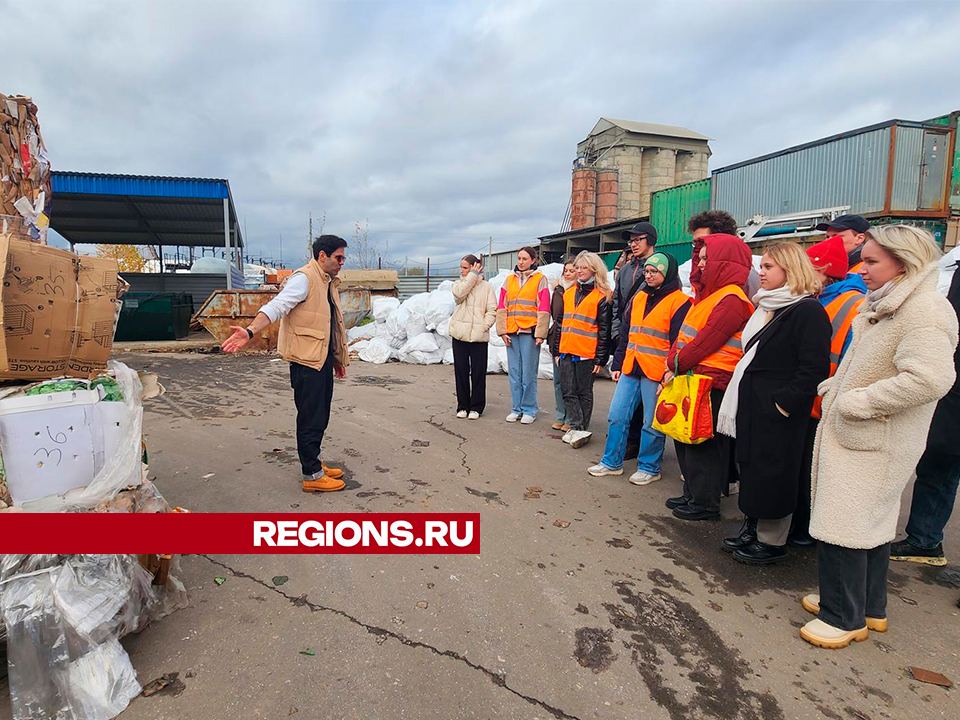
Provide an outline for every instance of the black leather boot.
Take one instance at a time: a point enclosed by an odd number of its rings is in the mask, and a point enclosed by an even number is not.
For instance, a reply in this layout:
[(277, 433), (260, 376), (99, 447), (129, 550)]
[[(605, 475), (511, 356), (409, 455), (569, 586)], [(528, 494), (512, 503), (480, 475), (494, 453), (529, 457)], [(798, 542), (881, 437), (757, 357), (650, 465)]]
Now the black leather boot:
[(745, 518), (737, 536), (722, 539), (721, 550), (731, 553), (737, 550), (745, 547), (757, 540), (757, 519), (746, 517)]
[(768, 545), (758, 540), (750, 544), (733, 552), (734, 559), (742, 563), (752, 565), (768, 565), (783, 560), (788, 556), (785, 547)]

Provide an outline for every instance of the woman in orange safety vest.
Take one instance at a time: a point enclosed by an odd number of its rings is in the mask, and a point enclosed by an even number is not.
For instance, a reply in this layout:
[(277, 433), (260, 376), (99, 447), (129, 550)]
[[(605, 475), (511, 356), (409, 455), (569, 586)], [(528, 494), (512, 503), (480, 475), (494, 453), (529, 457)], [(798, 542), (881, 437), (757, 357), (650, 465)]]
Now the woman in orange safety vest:
[[(827, 312), (832, 328), (829, 377), (833, 377), (852, 340), (852, 323), (864, 301), (867, 289), (860, 275), (848, 271), (848, 254), (845, 250), (843, 236), (834, 236), (807, 249), (807, 253), (824, 285), (818, 299)], [(821, 413), (821, 397), (815, 400), (806, 434), (803, 465), (797, 505), (788, 541), (793, 547), (812, 547), (815, 543), (808, 533), (810, 513), (810, 481), (814, 442)]]
[(537, 384), (541, 344), (547, 337), (550, 319), (550, 293), (547, 279), (536, 267), (537, 252), (531, 247), (524, 247), (517, 252), (517, 265), (500, 290), (496, 319), (497, 334), (502, 338), (507, 350), (509, 380), (512, 399), (512, 409), (506, 418), (506, 422), (528, 424), (534, 423), (538, 413)]
[(631, 422), (638, 405), (643, 407), (643, 420), (637, 470), (629, 479), (632, 484), (643, 486), (659, 480), (666, 436), (652, 427), (658, 391), (666, 369), (665, 360), (691, 305), (691, 299), (681, 291), (677, 260), (667, 253), (657, 252), (646, 259), (643, 269), (644, 283), (628, 303), (612, 366), (612, 377), (617, 384), (608, 415), (609, 427), (603, 456), (598, 464), (588, 468), (589, 474), (596, 477), (621, 475)]
[[(754, 308), (742, 288), (747, 282), (752, 266), (751, 253), (746, 244), (736, 236), (718, 233), (703, 237), (698, 265), (691, 274), (691, 285), (695, 292), (695, 303), (688, 313), (666, 360), (667, 371), (664, 381), (669, 381), (675, 372), (691, 372), (712, 377), (711, 402), (715, 424), (724, 391), (742, 354), (740, 335)], [(716, 434), (713, 438), (696, 445), (674, 443), (684, 482), (683, 495), (668, 499), (666, 504), (677, 518), (687, 520), (720, 520), (719, 506), (721, 495), (737, 477), (733, 455), (732, 438)]]
[(576, 284), (564, 292), (564, 312), (554, 334), (555, 371), (559, 372), (567, 419), (571, 429), (563, 436), (563, 441), (578, 449), (593, 436), (588, 430), (593, 408), (593, 382), (595, 377), (606, 364), (609, 357), (612, 308), (612, 290), (609, 284), (606, 267), (598, 254), (582, 251), (577, 257), (575, 265), (577, 280)]

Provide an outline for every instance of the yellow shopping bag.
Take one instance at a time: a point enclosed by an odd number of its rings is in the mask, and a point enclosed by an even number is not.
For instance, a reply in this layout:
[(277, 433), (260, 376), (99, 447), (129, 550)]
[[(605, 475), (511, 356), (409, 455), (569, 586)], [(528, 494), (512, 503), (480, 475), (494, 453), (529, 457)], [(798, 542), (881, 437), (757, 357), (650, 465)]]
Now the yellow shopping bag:
[(713, 381), (711, 377), (689, 373), (676, 375), (664, 386), (658, 398), (654, 417), (653, 428), (683, 444), (698, 444), (712, 438), (714, 433), (710, 392)]

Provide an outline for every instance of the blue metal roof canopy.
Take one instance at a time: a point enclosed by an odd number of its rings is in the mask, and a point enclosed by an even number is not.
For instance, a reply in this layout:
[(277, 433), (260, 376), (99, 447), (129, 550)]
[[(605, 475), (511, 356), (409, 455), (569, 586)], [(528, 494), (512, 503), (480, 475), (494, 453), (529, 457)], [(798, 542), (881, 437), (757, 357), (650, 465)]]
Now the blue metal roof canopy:
[(52, 178), (51, 228), (72, 243), (123, 244), (165, 246), (243, 248), (243, 240), (228, 181), (219, 179), (122, 175), (53, 171)]

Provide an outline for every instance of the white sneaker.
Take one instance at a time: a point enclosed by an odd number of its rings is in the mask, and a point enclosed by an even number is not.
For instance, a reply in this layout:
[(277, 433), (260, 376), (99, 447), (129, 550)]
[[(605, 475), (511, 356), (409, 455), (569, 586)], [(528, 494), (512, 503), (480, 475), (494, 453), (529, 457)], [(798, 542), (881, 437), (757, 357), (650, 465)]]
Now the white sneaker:
[(644, 486), (660, 480), (662, 476), (658, 473), (654, 474), (638, 471), (629, 477), (629, 483), (639, 486)]
[(600, 463), (599, 463), (588, 468), (588, 473), (592, 476), (596, 477), (613, 476), (619, 476), (623, 474), (623, 468), (615, 469), (610, 468)]
[(511, 412), (506, 418), (506, 422), (513, 423), (517, 422), (521, 417), (517, 413)]
[(471, 411), (467, 417), (470, 419), (478, 419), (480, 418), (480, 414), (476, 411)]
[(573, 448), (578, 449), (587, 443), (592, 436), (592, 432), (580, 430), (582, 431), (574, 431), (571, 437), (570, 444)]
[(520, 421), (523, 424), (531, 424), (535, 422), (536, 417), (529, 415), (523, 415)]
[(571, 442), (572, 436), (576, 431), (571, 429), (566, 432), (561, 439), (564, 442), (568, 444)]
[(462, 419), (467, 418), (468, 414), (466, 410), (459, 410), (456, 414), (456, 418)]

